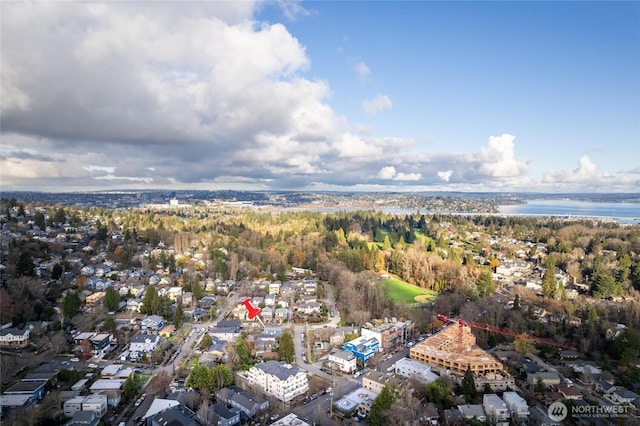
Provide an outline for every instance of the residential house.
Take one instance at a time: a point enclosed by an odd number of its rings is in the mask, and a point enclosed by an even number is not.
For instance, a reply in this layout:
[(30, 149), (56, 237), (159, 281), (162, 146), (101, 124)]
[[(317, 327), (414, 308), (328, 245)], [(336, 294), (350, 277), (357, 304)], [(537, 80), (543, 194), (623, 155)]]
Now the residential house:
[(21, 381), (17, 383), (5, 390), (4, 389), (3, 395), (18, 395), (29, 400), (33, 401), (37, 401), (42, 400), (46, 392), (45, 387), (48, 381), (37, 381), (29, 382)]
[(264, 302), (265, 306), (274, 307), (275, 307), (276, 302), (276, 298), (275, 294), (267, 294), (264, 299)]
[(480, 422), (486, 422), (487, 418), (483, 406), (480, 404), (464, 404), (456, 406), (461, 413), (463, 417), (466, 421), (471, 422), (472, 420), (476, 420)]
[(395, 374), (406, 377), (415, 379), (423, 383), (430, 383), (436, 380), (439, 376), (431, 372), (430, 366), (409, 358), (401, 358), (393, 365)]
[(362, 383), (362, 387), (375, 393), (379, 394), (386, 385), (391, 385), (398, 389), (402, 385), (404, 381), (396, 377), (391, 374), (381, 372), (374, 370), (369, 370), (363, 377)]
[(64, 415), (71, 418), (76, 411), (89, 411), (94, 413), (98, 418), (102, 418), (107, 413), (107, 398), (105, 395), (91, 394), (93, 395), (80, 396), (70, 399), (64, 403)]
[(224, 404), (218, 402), (213, 404), (211, 408), (212, 412), (212, 424), (219, 426), (235, 426), (240, 424), (240, 413), (236, 408), (232, 407), (231, 409), (226, 407)]
[(443, 412), (444, 422), (442, 423), (446, 426), (462, 426), (466, 423), (459, 409), (445, 409)]
[(142, 300), (138, 298), (133, 298), (127, 300), (126, 310), (133, 312), (140, 312), (140, 308), (142, 304)]
[(23, 330), (16, 328), (11, 327), (0, 330), (0, 347), (9, 348), (23, 348), (28, 346), (30, 342), (30, 330), (28, 329)]
[(252, 392), (233, 386), (221, 389), (216, 394), (218, 401), (233, 406), (241, 412), (241, 418), (251, 419), (260, 412), (266, 411), (269, 407), (269, 400), (257, 395)]
[(613, 401), (617, 403), (625, 403), (630, 404), (640, 396), (636, 393), (630, 390), (622, 388), (619, 388), (610, 393), (609, 394), (609, 398)]
[(540, 379), (546, 388), (551, 386), (561, 384), (561, 378), (557, 373), (540, 371), (541, 372), (531, 373), (527, 374), (527, 383), (533, 388), (537, 384)]
[(145, 318), (141, 323), (141, 327), (143, 330), (147, 330), (152, 332), (156, 332), (160, 330), (164, 325), (164, 318), (158, 315), (152, 315)]
[(517, 422), (522, 422), (526, 420), (530, 414), (528, 405), (525, 399), (515, 392), (509, 391), (503, 393), (503, 399), (510, 413), (512, 419)]
[(330, 368), (339, 370), (345, 373), (350, 374), (356, 372), (357, 366), (356, 357), (352, 351), (343, 350), (335, 348), (327, 355), (327, 362)]
[(309, 388), (306, 372), (298, 367), (281, 361), (266, 361), (254, 365), (246, 374), (246, 378), (249, 384), (257, 387), (267, 394), (273, 396), (283, 402), (289, 402), (297, 397), (306, 393)]
[(361, 336), (348, 342), (346, 342), (342, 348), (344, 350), (352, 351), (356, 357), (360, 359), (365, 362), (371, 357), (379, 350), (379, 341), (373, 337), (369, 338)]
[(273, 282), (269, 283), (268, 288), (268, 293), (270, 294), (277, 295), (280, 293), (281, 283), (278, 281)]
[(201, 426), (201, 423), (197, 421), (196, 414), (185, 406), (181, 405), (177, 405), (177, 406), (164, 410), (152, 416), (147, 419), (147, 426)]
[(274, 320), (279, 322), (283, 322), (289, 318), (289, 310), (286, 308), (277, 308), (274, 312)]
[(298, 304), (297, 309), (297, 311), (305, 314), (306, 315), (318, 314), (319, 315), (321, 311), (321, 304), (317, 302), (308, 302), (310, 303), (306, 303)]
[(68, 422), (65, 423), (64, 426), (98, 426), (100, 422), (100, 418), (92, 411), (76, 411)]
[(145, 334), (141, 332), (137, 333), (131, 337), (129, 350), (131, 359), (139, 359), (143, 353), (147, 353), (151, 352), (156, 349), (160, 342), (160, 336), (151, 334)]
[(339, 413), (345, 417), (353, 416), (357, 414), (364, 417), (368, 416), (371, 409), (372, 405), (378, 394), (363, 388), (359, 388), (345, 395), (334, 404), (334, 409)]
[(272, 307), (266, 306), (262, 311), (260, 315), (264, 322), (269, 322), (273, 321), (274, 313)]
[(608, 394), (612, 392), (616, 389), (616, 386), (611, 382), (605, 380), (601, 380), (596, 383), (595, 387), (595, 391), (601, 394)]
[(483, 407), (488, 418), (492, 424), (497, 425), (509, 425), (509, 410), (506, 404), (498, 395), (494, 394), (483, 394)]

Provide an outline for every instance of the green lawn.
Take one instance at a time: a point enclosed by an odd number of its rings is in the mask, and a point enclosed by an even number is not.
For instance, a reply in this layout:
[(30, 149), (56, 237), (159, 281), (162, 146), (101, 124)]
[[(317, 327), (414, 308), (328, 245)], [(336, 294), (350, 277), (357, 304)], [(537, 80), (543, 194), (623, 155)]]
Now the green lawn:
[(390, 296), (394, 302), (401, 302), (409, 304), (417, 303), (415, 297), (418, 296), (423, 295), (427, 296), (429, 300), (435, 300), (437, 293), (411, 285), (406, 282), (396, 278), (391, 278), (382, 281), (382, 285), (387, 288)]

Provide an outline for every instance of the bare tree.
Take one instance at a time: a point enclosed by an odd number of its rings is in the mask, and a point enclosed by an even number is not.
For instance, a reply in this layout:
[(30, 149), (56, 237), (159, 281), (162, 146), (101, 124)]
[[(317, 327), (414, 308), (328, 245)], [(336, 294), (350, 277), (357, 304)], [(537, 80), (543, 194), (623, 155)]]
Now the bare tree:
[(149, 387), (149, 394), (153, 396), (157, 396), (161, 397), (165, 396), (168, 392), (169, 388), (172, 378), (166, 370), (162, 370), (152, 378)]

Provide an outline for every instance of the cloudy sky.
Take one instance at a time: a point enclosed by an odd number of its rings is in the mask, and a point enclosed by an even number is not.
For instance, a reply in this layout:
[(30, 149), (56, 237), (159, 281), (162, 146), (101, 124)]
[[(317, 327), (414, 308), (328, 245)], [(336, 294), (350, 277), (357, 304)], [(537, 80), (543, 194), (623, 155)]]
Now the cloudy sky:
[(156, 188), (175, 189), (444, 190), (460, 191), (637, 192), (640, 187), (640, 2), (293, 2), (276, 2), (10, 2), (0, 2), (1, 59), (0, 116), (0, 187), (4, 190), (38, 190), (55, 191)]

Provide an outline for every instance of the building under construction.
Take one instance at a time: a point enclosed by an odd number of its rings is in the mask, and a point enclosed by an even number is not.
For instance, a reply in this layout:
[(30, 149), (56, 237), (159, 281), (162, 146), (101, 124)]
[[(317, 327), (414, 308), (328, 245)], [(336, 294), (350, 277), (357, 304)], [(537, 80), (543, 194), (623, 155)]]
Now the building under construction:
[(492, 375), (505, 375), (503, 364), (476, 345), (476, 339), (468, 325), (461, 323), (452, 324), (412, 347), (410, 351), (410, 358), (429, 365), (444, 372), (459, 376), (463, 375), (469, 366), (474, 375), (484, 377)]

